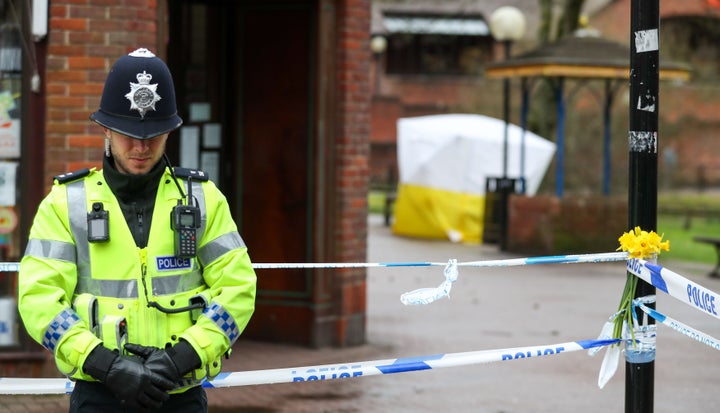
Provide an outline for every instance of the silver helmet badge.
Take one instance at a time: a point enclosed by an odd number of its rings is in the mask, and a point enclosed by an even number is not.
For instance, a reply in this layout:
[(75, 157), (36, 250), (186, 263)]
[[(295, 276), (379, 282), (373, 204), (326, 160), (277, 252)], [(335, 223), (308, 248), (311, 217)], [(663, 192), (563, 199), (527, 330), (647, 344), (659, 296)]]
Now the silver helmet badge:
[(143, 71), (142, 73), (138, 73), (136, 76), (138, 83), (130, 82), (130, 86), (131, 90), (124, 96), (131, 102), (130, 110), (137, 110), (140, 114), (141, 118), (144, 118), (145, 113), (151, 110), (156, 111), (155, 103), (162, 99), (161, 98), (156, 91), (158, 84), (149, 84), (152, 79), (152, 75)]

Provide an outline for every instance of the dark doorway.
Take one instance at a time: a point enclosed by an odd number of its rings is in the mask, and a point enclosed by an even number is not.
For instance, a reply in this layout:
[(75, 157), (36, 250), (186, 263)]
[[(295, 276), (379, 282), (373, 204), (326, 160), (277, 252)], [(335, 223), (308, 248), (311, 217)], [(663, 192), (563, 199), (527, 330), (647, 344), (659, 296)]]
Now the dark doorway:
[[(177, 162), (187, 161), (198, 165), (180, 165), (205, 169), (228, 198), (234, 216), (254, 262), (305, 262), (311, 260), (314, 162), (312, 107), (315, 3), (308, 1), (209, 1), (185, 1), (168, 1), (169, 26), (168, 63), (174, 75), (180, 112), (186, 123), (168, 144), (168, 153)], [(266, 339), (292, 335), (307, 336), (310, 311), (291, 311), (289, 307), (307, 307), (312, 301), (312, 274), (304, 270), (273, 270), (259, 273), (258, 308), (248, 329), (250, 337)], [(300, 331), (279, 331), (278, 321)]]

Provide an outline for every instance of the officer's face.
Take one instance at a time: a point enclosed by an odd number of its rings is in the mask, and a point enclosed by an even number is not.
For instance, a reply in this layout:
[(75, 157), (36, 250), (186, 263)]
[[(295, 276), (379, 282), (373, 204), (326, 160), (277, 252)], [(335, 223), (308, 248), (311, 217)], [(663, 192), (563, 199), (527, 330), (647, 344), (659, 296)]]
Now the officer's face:
[(135, 139), (111, 130), (105, 129), (106, 136), (110, 139), (111, 152), (115, 161), (115, 166), (121, 173), (133, 175), (145, 174), (149, 172), (161, 158), (165, 150), (166, 141), (169, 134), (164, 134), (145, 140)]

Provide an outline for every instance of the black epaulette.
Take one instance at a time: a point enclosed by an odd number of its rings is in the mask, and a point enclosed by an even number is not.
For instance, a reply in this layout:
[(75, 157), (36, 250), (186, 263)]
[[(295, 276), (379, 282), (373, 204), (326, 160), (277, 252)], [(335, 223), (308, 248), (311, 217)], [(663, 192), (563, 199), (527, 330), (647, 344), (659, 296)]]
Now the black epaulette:
[(209, 180), (209, 177), (207, 173), (201, 170), (197, 170), (179, 167), (174, 167), (173, 170), (176, 176), (185, 179), (192, 178), (192, 180), (204, 182)]
[(54, 176), (52, 180), (57, 180), (59, 184), (64, 184), (84, 177), (90, 174), (91, 170), (87, 168), (84, 168), (79, 170), (58, 175)]

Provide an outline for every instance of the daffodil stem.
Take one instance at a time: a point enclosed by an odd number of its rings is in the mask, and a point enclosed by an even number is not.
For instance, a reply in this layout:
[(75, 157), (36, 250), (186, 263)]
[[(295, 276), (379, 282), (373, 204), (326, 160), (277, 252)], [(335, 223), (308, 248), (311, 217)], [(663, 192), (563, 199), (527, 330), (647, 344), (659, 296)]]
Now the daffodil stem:
[(633, 334), (632, 327), (633, 323), (632, 318), (632, 304), (636, 292), (638, 279), (632, 274), (628, 272), (625, 286), (621, 300), (618, 309), (619, 312), (614, 321), (613, 337), (618, 339), (622, 338), (623, 321), (625, 321), (631, 330), (631, 334)]

